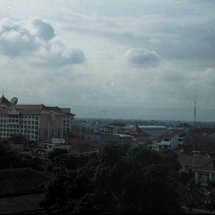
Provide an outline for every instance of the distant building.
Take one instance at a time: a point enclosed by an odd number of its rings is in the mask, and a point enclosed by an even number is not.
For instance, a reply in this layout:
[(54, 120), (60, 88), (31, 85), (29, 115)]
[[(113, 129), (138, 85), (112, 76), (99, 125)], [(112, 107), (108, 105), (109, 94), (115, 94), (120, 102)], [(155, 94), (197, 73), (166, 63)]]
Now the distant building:
[(143, 131), (138, 125), (134, 125), (128, 132), (129, 135), (132, 136), (134, 143), (138, 145), (140, 144), (144, 144), (145, 145), (153, 142), (158, 140), (159, 138), (151, 136), (151, 135)]
[(46, 152), (49, 151), (53, 150), (55, 148), (61, 148), (66, 149), (70, 152), (76, 153), (80, 153), (92, 151), (96, 151), (92, 148), (91, 150), (90, 146), (90, 142), (85, 138), (50, 138), (52, 139), (47, 139), (42, 142), (38, 143), (38, 147), (41, 152), (46, 151)]
[(113, 143), (125, 143), (129, 145), (129, 146), (133, 146), (133, 140), (131, 136), (130, 135), (122, 134), (95, 134), (91, 135), (85, 135), (85, 138), (89, 141), (91, 149), (92, 147), (96, 148), (101, 149), (103, 145)]
[(138, 137), (142, 136), (140, 137), (147, 137), (147, 139), (150, 135), (145, 132), (143, 132), (143, 130), (139, 128), (137, 124), (135, 125), (130, 129), (128, 133), (132, 136)]
[(173, 125), (173, 126), (168, 128), (169, 131), (173, 131), (177, 130), (182, 131), (189, 132), (192, 127), (193, 126), (191, 126), (187, 123), (181, 123), (178, 125)]
[(202, 151), (205, 151), (210, 152), (215, 151), (215, 135), (214, 133), (210, 134), (206, 134), (200, 135), (190, 133), (190, 134), (183, 138), (184, 146), (189, 147), (193, 147), (194, 142), (195, 143), (195, 147)]
[(153, 150), (158, 151), (161, 149), (161, 143), (159, 142), (153, 142), (155, 143), (150, 143), (146, 144), (146, 147)]
[(215, 159), (210, 157), (208, 154), (206, 154), (202, 156), (195, 156), (195, 158), (193, 158), (193, 156), (188, 155), (184, 155), (180, 154), (182, 155), (178, 155), (178, 159), (181, 165), (181, 171), (185, 171), (188, 167), (192, 167), (194, 171), (194, 176), (196, 184), (201, 183), (202, 185), (206, 185), (206, 182), (209, 180), (215, 180)]
[[(142, 131), (154, 137), (160, 138), (161, 137), (165, 135), (166, 135), (167, 131), (168, 130), (166, 126), (160, 126), (152, 125), (148, 125), (146, 126), (138, 126)], [(125, 133), (129, 132), (130, 128), (131, 130), (133, 126), (125, 126), (118, 129), (121, 133)]]
[(181, 131), (177, 131), (179, 130), (175, 131), (174, 131), (166, 135), (162, 138), (161, 143), (162, 148), (169, 148), (174, 150), (175, 149), (184, 144), (183, 141), (184, 143), (184, 138), (187, 134)]
[(40, 142), (38, 145), (38, 148), (42, 149), (44, 151), (50, 151), (55, 148), (63, 148), (68, 150), (71, 149), (71, 145), (65, 143), (65, 139), (61, 138), (51, 138), (53, 139), (49, 139), (42, 141), (44, 142)]
[(9, 137), (13, 133), (20, 133), (27, 136), (29, 140), (38, 140), (55, 137), (59, 137), (62, 138), (65, 131), (70, 132), (72, 131), (74, 119), (75, 114), (70, 113), (70, 108), (49, 107), (42, 104), (38, 105), (28, 104), (30, 105), (24, 105), (9, 102), (3, 95), (0, 99), (0, 140)]
[(124, 123), (112, 123), (108, 125), (107, 128), (107, 132), (110, 133), (114, 133), (115, 134), (120, 133), (120, 128), (124, 127), (127, 125)]

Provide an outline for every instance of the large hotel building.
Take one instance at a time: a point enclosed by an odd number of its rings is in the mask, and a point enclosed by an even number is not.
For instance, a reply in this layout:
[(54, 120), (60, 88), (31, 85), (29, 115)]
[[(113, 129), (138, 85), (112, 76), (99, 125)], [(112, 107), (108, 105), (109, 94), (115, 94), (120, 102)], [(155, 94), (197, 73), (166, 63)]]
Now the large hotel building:
[(70, 108), (49, 107), (42, 104), (35, 105), (31, 104), (27, 105), (17, 104), (18, 99), (15, 97), (8, 101), (3, 94), (0, 100), (0, 140), (8, 137), (14, 133), (20, 133), (27, 136), (30, 141), (32, 140), (35, 141), (41, 140), (54, 137), (63, 138), (64, 132), (72, 132), (75, 114), (70, 113)]

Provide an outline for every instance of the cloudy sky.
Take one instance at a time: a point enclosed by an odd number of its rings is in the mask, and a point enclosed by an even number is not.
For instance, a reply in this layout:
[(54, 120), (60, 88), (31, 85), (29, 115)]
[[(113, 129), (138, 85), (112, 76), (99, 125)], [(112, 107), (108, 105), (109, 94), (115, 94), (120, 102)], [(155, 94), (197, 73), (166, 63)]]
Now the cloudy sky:
[[(99, 111), (105, 108), (112, 109), (108, 116), (117, 118), (117, 113), (114, 113), (114, 107), (125, 111), (125, 117), (120, 110), (120, 117), (133, 118), (136, 108), (153, 110), (159, 108), (163, 110), (172, 109), (190, 110), (190, 119), (192, 119), (195, 93), (197, 100), (197, 110), (207, 110), (214, 113), (213, 117), (202, 113), (198, 120), (215, 120), (215, 76), (215, 2), (211, 0), (177, 0), (79, 0), (30, 0), (26, 1), (16, 0), (1, 1), (0, 14), (0, 89), (9, 100), (14, 96), (18, 97), (19, 103), (30, 104), (28, 103), (71, 107), (72, 112), (76, 113), (78, 117), (90, 115), (90, 110), (95, 106)], [(85, 108), (85, 113), (80, 111)], [(159, 113), (154, 113), (156, 118)], [(150, 117), (154, 117), (152, 111)]]

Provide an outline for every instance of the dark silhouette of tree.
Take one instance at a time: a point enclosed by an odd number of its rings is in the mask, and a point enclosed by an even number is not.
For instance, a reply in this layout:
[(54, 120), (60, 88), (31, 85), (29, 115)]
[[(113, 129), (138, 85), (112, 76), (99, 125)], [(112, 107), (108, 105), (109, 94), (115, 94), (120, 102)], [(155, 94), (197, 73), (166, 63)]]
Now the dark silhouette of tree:
[(208, 179), (207, 184), (205, 188), (207, 193), (207, 196), (205, 200), (205, 208), (211, 212), (215, 212), (215, 181), (209, 180)]
[(30, 155), (26, 154), (22, 154), (11, 149), (7, 141), (8, 140), (2, 140), (0, 143), (0, 169), (18, 168), (22, 168), (31, 167), (35, 169), (37, 168), (37, 166)]
[[(103, 146), (102, 152), (86, 153), (80, 155), (67, 153), (59, 153), (52, 157), (52, 165), (49, 171), (52, 177), (51, 181), (43, 186), (46, 196), (41, 204), (47, 213), (137, 213), (141, 214), (148, 213), (184, 213), (179, 203), (177, 194), (173, 186), (171, 172), (176, 170), (176, 167), (171, 167), (167, 163), (167, 158), (165, 158), (159, 153), (148, 149), (142, 146), (130, 147), (125, 144), (116, 143)], [(177, 163), (177, 156), (171, 158), (173, 163)]]

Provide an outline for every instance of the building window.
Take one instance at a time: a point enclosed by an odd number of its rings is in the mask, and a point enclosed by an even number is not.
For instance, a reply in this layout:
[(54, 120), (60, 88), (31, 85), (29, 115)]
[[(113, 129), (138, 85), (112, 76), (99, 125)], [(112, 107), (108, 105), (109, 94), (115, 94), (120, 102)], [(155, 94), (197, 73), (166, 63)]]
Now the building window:
[(199, 173), (199, 182), (202, 183), (207, 182), (209, 179), (209, 174), (207, 173)]

